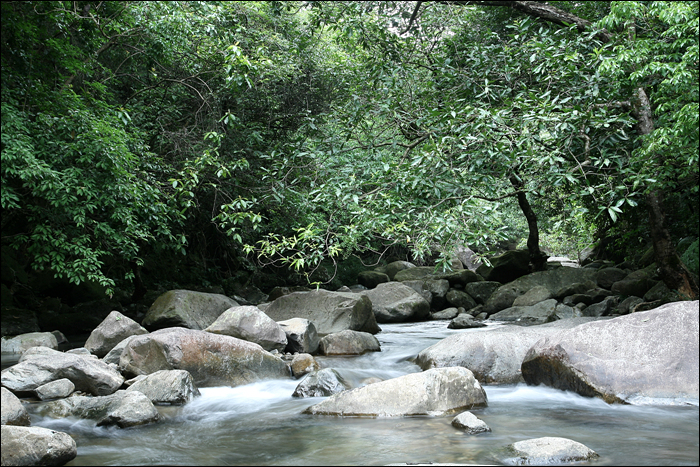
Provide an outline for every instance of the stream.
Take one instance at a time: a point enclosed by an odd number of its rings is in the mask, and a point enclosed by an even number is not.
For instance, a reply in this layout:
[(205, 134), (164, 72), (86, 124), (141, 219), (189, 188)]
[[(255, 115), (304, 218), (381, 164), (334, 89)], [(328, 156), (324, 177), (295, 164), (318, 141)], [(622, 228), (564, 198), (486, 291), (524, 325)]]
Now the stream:
[[(400, 462), (469, 463), (498, 465), (497, 451), (505, 445), (525, 439), (552, 436), (569, 438), (584, 444), (601, 455), (590, 465), (699, 465), (699, 410), (697, 405), (671, 405), (656, 400), (657, 406), (608, 405), (603, 401), (549, 388), (520, 385), (485, 386), (489, 407), (471, 411), (494, 431), (471, 436), (451, 426), (452, 417), (353, 418), (301, 415), (302, 410), (323, 398), (291, 398), (297, 380), (271, 380), (233, 388), (219, 387), (199, 389), (203, 395), (183, 407), (159, 406), (162, 421), (153, 425), (124, 429), (113, 427), (96, 427), (94, 421), (44, 418), (33, 413), (34, 402), (29, 405), (33, 425), (68, 432), (76, 439), (78, 455), (68, 466), (131, 465), (381, 465)], [(447, 320), (430, 322), (381, 325), (383, 331), (376, 335), (383, 350), (357, 357), (316, 357), (322, 367), (336, 368), (346, 380), (356, 386), (369, 377), (391, 378), (422, 370), (410, 361), (419, 351), (456, 332), (487, 332), (498, 324), (481, 329), (447, 330)]]

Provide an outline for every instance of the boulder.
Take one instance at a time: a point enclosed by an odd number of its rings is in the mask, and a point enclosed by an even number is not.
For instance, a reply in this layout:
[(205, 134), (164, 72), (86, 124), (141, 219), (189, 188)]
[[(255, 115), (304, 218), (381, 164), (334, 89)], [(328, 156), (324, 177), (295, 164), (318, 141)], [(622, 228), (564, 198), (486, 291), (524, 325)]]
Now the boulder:
[(284, 286), (282, 287), (278, 286), (273, 288), (268, 296), (268, 300), (271, 302), (282, 296), (295, 292), (306, 292), (312, 290), (307, 287), (301, 286)]
[(92, 332), (88, 338), (84, 347), (94, 354), (101, 358), (105, 356), (113, 347), (126, 338), (133, 335), (139, 335), (148, 333), (148, 331), (136, 322), (118, 311), (112, 311)]
[(595, 279), (596, 271), (591, 269), (562, 267), (554, 270), (536, 272), (517, 279), (508, 284), (502, 286), (492, 293), (485, 305), (485, 311), (489, 315), (513, 306), (514, 299), (535, 287), (540, 286), (544, 287), (552, 293), (553, 297), (557, 297), (560, 290), (564, 287), (576, 283), (584, 283)]
[(464, 267), (475, 272), (481, 262), (476, 255), (477, 254), (468, 247), (464, 246), (458, 246), (455, 251), (455, 255), (462, 263)]
[(638, 305), (644, 302), (644, 299), (640, 298), (641, 297), (630, 296), (618, 304), (614, 312), (615, 313), (620, 315), (624, 315), (632, 312), (633, 309)]
[[(414, 321), (429, 318), (430, 306), (427, 301), (411, 288), (401, 283), (395, 282), (386, 283), (378, 285), (375, 289), (361, 292), (361, 295), (368, 297), (371, 302), (374, 314), (378, 323), (388, 323)], [(403, 270), (406, 271), (411, 271), (417, 268)]]
[(619, 297), (615, 296), (608, 296), (602, 301), (591, 305), (586, 307), (582, 313), (585, 316), (591, 316), (595, 317), (602, 316), (608, 316), (613, 312), (619, 301)]
[(182, 328), (166, 328), (149, 334), (138, 336), (128, 343), (121, 356), (119, 367), (122, 372), (134, 376), (153, 373), (159, 370), (168, 370), (179, 369), (189, 371), (198, 387), (219, 386), (236, 386), (266, 379), (286, 378), (290, 377), (288, 368), (283, 360), (269, 353), (257, 344), (229, 336)]
[(11, 337), (2, 336), (1, 340), (1, 349), (3, 353), (16, 353), (23, 354), (28, 348), (40, 346), (52, 349), (57, 349), (58, 345), (56, 337), (50, 332), (33, 332)]
[(404, 281), (413, 280), (423, 279), (434, 274), (435, 268), (431, 266), (423, 266), (421, 267), (417, 267), (404, 269), (399, 271), (394, 275), (393, 280), (400, 282)]
[(388, 275), (380, 272), (374, 271), (361, 271), (358, 275), (357, 279), (357, 283), (371, 289), (375, 288), (378, 284), (387, 282), (391, 281)]
[(544, 438), (531, 439), (517, 442), (510, 445), (505, 448), (502, 461), (506, 465), (540, 465), (563, 464), (582, 462), (599, 457), (597, 453), (584, 445), (575, 441), (569, 439), (556, 437), (542, 437)]
[(698, 332), (698, 301), (670, 303), (650, 311), (635, 313), (608, 320), (591, 322), (549, 336), (534, 344), (523, 360), (522, 373), (526, 382), (533, 385), (542, 384), (588, 396), (598, 397), (608, 402), (631, 403), (642, 402), (648, 398), (666, 398), (698, 400), (699, 357)]
[(230, 308), (223, 312), (205, 331), (234, 337), (259, 344), (264, 349), (268, 351), (276, 349), (279, 351), (284, 351), (287, 345), (287, 338), (284, 330), (270, 317), (255, 306), (239, 306)]
[(451, 321), (448, 325), (448, 329), (455, 329), (478, 328), (487, 326), (483, 322), (477, 321), (469, 314), (465, 313), (461, 313)]
[(464, 431), (468, 434), (476, 434), (484, 432), (490, 432), (491, 430), (487, 424), (468, 411), (466, 411), (461, 413), (452, 419), (451, 424), (455, 427)]
[(459, 313), (459, 309), (455, 307), (451, 307), (431, 314), (431, 319), (436, 320), (442, 320), (447, 319), (451, 320), (456, 317)]
[(521, 362), (531, 346), (541, 338), (592, 320), (592, 318), (577, 318), (557, 321), (543, 325), (526, 327), (511, 325), (499, 327), (489, 327), (479, 330), (454, 334), (419, 352), (415, 363), (423, 369), (459, 366), (467, 368), (472, 371), (478, 380), (485, 383), (512, 384), (523, 381), (520, 371)]
[(232, 307), (240, 305), (229, 297), (219, 294), (213, 294), (197, 292), (186, 290), (170, 290), (157, 298), (150, 308), (143, 320), (142, 325), (150, 330), (174, 327), (183, 327), (197, 330), (201, 330), (212, 324), (223, 312)]
[(1, 394), (0, 409), (1, 425), (28, 426), (30, 425), (30, 418), (26, 409), (22, 403), (11, 391), (4, 387), (0, 387)]
[(90, 393), (97, 396), (112, 394), (122, 385), (124, 378), (112, 367), (100, 360), (86, 356), (61, 352), (44, 347), (34, 347), (25, 352), (18, 363), (2, 371), (1, 376), (2, 385), (15, 392), (33, 391), (41, 385), (63, 378), (69, 379), (75, 386), (77, 390)]
[(325, 397), (342, 392), (350, 388), (350, 384), (342, 378), (342, 376), (334, 369), (327, 368), (321, 370), (315, 371), (307, 375), (297, 386), (292, 396), (295, 397)]
[(628, 274), (627, 272), (621, 269), (613, 267), (614, 268), (607, 268), (599, 269), (596, 276), (597, 285), (602, 288), (609, 290), (615, 282), (619, 281), (624, 279)]
[(303, 413), (321, 415), (380, 417), (389, 417), (423, 415), (443, 415), (477, 407), (485, 407), (487, 403), (486, 393), (470, 371), (463, 367), (433, 369), (418, 373), (413, 373), (368, 385), (336, 394), (321, 402), (307, 408)]
[(666, 302), (677, 300), (677, 295), (669, 289), (663, 281), (659, 281), (646, 292), (643, 298), (645, 302), (650, 302), (658, 300), (662, 300)]
[(554, 299), (549, 299), (531, 306), (514, 306), (493, 314), (489, 316), (489, 320), (513, 322), (523, 325), (533, 325), (542, 324), (554, 321), (558, 318), (556, 314), (557, 301)]
[(372, 303), (369, 298), (364, 295), (350, 292), (333, 292), (322, 289), (306, 292), (295, 292), (281, 297), (272, 302), (264, 312), (274, 320), (278, 322), (295, 318), (303, 318), (312, 321), (319, 334), (323, 335), (348, 329), (376, 334), (380, 330), (372, 310)]
[(654, 284), (646, 270), (639, 270), (631, 273), (623, 279), (613, 283), (610, 289), (613, 293), (618, 295), (643, 297), (651, 288)]
[(431, 310), (439, 310), (443, 308), (446, 301), (445, 297), (449, 289), (449, 281), (442, 279), (426, 279), (403, 281), (401, 283), (411, 288), (419, 294), (430, 304)]
[(1, 436), (1, 466), (29, 466), (33, 465), (52, 466), (61, 466), (73, 460), (77, 454), (77, 447), (75, 441), (69, 434), (44, 428), (36, 427), (13, 426), (3, 425)]
[(544, 301), (552, 298), (552, 294), (546, 287), (540, 286), (536, 286), (529, 290), (524, 294), (517, 297), (513, 302), (513, 306), (532, 306)]
[(70, 396), (75, 389), (75, 385), (67, 378), (56, 380), (37, 387), (35, 391), (37, 395), (42, 401), (46, 400), (59, 399)]
[(360, 355), (367, 352), (380, 351), (380, 345), (378, 339), (371, 334), (357, 331), (347, 330), (326, 335), (320, 341), (320, 353), (323, 355)]
[(288, 343), (284, 351), (291, 353), (314, 353), (317, 351), (320, 341), (315, 327), (313, 323), (307, 319), (299, 318), (294, 318), (284, 321), (280, 321), (277, 323), (285, 333)]
[(291, 370), (292, 374), (295, 378), (299, 378), (307, 374), (320, 369), (320, 367), (318, 363), (313, 356), (307, 353), (299, 353), (294, 356), (290, 365)]
[(138, 380), (129, 386), (126, 391), (137, 391), (144, 394), (153, 404), (166, 405), (182, 405), (201, 395), (194, 383), (191, 375), (188, 371), (182, 370), (161, 370), (147, 375), (138, 377)]
[(113, 347), (102, 359), (105, 363), (118, 365), (123, 351), (126, 346), (133, 338), (137, 337), (137, 335), (133, 335), (126, 338)]
[(451, 289), (446, 293), (446, 298), (447, 302), (453, 306), (457, 307), (461, 307), (465, 309), (465, 310), (469, 310), (477, 306), (476, 301), (467, 293), (461, 290), (455, 289)]
[(463, 287), (469, 283), (484, 281), (484, 278), (472, 271), (468, 269), (463, 269), (454, 272), (439, 274), (434, 277), (445, 280), (449, 281), (450, 287)]
[(46, 403), (39, 406), (38, 411), (41, 415), (56, 418), (61, 418), (72, 416), (80, 418), (96, 420), (98, 426), (111, 426), (115, 425), (121, 428), (148, 424), (156, 422), (160, 417), (158, 411), (148, 397), (137, 391), (120, 390), (111, 395), (95, 397), (77, 396)]
[(466, 292), (479, 304), (485, 304), (494, 291), (503, 285), (499, 282), (493, 281), (481, 281), (479, 282), (472, 282), (465, 285), (464, 290)]
[(527, 249), (517, 250), (507, 251), (501, 255), (490, 259), (491, 264), (491, 268), (487, 270), (486, 275), (482, 274), (483, 270), (477, 269), (477, 273), (483, 276), (486, 281), (496, 281), (505, 284), (529, 273), (529, 253)]
[(416, 266), (410, 262), (404, 261), (395, 261), (386, 265), (386, 273), (390, 280), (396, 280), (395, 275), (400, 271), (411, 268), (415, 268)]

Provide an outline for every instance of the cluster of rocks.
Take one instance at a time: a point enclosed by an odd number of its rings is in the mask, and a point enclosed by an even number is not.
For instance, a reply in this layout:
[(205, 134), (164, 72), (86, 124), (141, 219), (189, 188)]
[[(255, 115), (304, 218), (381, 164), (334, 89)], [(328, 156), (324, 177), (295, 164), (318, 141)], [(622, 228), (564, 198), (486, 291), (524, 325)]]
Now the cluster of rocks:
[[(180, 290), (167, 291), (156, 299), (141, 324), (114, 310), (92, 331), (83, 348), (59, 352), (56, 333), (33, 333), (3, 339), (3, 351), (22, 353), (18, 363), (2, 371), (3, 403), (3, 465), (62, 464), (75, 457), (75, 445), (63, 433), (26, 426), (29, 421), (17, 396), (41, 399), (36, 411), (42, 416), (90, 418), (99, 426), (128, 427), (158, 422), (157, 404), (184, 404), (198, 396), (200, 387), (242, 385), (266, 379), (301, 378), (293, 397), (328, 397), (306, 409), (306, 413), (317, 415), (380, 417), (453, 414), (488, 404), (481, 383), (541, 383), (614, 402), (629, 402), (639, 398), (668, 397), (698, 399), (698, 302), (675, 302), (640, 314), (630, 304), (663, 301), (651, 293), (660, 288), (649, 273), (612, 267), (563, 268), (515, 277), (505, 259), (477, 272), (466, 269), (445, 273), (399, 261), (357, 277), (362, 286), (337, 290), (277, 290), (272, 301), (254, 306), (223, 295)], [(420, 352), (415, 361), (424, 371), (383, 381), (365, 381), (355, 388), (333, 368), (321, 368), (314, 355), (345, 356), (380, 351), (378, 323), (393, 323), (428, 319), (450, 319), (450, 327), (481, 329), (455, 334)], [(485, 424), (466, 413), (456, 417), (453, 425), (470, 433), (489, 431)], [(485, 326), (483, 321), (513, 322), (505, 326)], [(17, 458), (6, 457), (6, 452), (20, 453)], [(621, 315), (615, 319), (599, 320), (611, 315)]]

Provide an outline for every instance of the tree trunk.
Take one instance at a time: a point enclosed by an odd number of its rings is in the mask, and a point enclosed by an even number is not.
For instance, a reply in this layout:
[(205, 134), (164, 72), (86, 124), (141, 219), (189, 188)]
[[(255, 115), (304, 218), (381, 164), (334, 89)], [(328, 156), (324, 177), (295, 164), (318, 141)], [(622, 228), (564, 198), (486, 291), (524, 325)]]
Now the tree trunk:
[(137, 302), (142, 299), (145, 295), (147, 290), (145, 286), (142, 281), (140, 274), (140, 269), (136, 262), (137, 261), (131, 261), (130, 264), (133, 276), (134, 291), (131, 298), (131, 302), (133, 303)]
[(541, 251), (539, 247), (539, 233), (537, 219), (536, 215), (532, 209), (524, 191), (523, 192), (524, 184), (516, 175), (511, 175), (509, 179), (512, 185), (518, 193), (517, 196), (519, 206), (527, 220), (529, 232), (527, 243), (530, 261), (530, 268), (532, 272), (546, 270), (547, 266), (547, 260), (548, 256)]
[[(691, 299), (696, 299), (698, 295), (698, 285), (694, 278), (680, 258), (671, 239), (665, 223), (665, 211), (663, 207), (663, 194), (661, 190), (657, 189), (648, 193), (646, 197), (649, 215), (650, 228), (656, 264), (662, 280), (670, 290), (676, 290)], [(633, 101), (633, 111), (638, 121), (637, 130), (640, 135), (650, 134), (654, 129), (650, 102), (643, 88), (636, 89)]]

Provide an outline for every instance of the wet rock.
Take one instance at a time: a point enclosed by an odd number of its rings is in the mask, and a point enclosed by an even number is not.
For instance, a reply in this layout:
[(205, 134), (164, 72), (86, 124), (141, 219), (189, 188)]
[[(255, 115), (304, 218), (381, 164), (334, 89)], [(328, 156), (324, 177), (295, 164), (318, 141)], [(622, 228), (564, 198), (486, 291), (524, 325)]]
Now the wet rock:
[(100, 358), (105, 356), (113, 347), (126, 338), (132, 335), (139, 335), (148, 333), (148, 331), (136, 322), (118, 311), (112, 311), (92, 332), (86, 342), (84, 347), (89, 351)]
[(275, 349), (279, 351), (284, 351), (288, 343), (285, 331), (273, 320), (266, 314), (254, 306), (243, 306), (241, 307), (233, 307), (226, 310), (209, 326), (204, 330), (212, 333), (226, 335), (234, 337), (259, 344), (264, 349), (268, 351)]
[(476, 320), (469, 314), (465, 313), (461, 313), (451, 321), (448, 325), (448, 329), (459, 329), (476, 328), (485, 327), (486, 325), (482, 322)]
[(66, 378), (73, 382), (77, 390), (90, 393), (94, 395), (106, 395), (115, 392), (125, 380), (117, 371), (102, 361), (91, 357), (65, 353), (43, 347), (34, 347), (25, 352), (18, 363), (2, 371), (1, 375), (2, 385), (15, 392), (33, 391), (39, 386), (59, 379)]
[(40, 346), (52, 349), (57, 349), (58, 345), (56, 337), (50, 332), (33, 332), (11, 337), (2, 336), (1, 343), (1, 348), (3, 353), (16, 353), (23, 354), (28, 348)]
[(148, 375), (142, 376), (135, 382), (128, 387), (127, 392), (136, 391), (143, 393), (154, 404), (182, 405), (201, 395), (194, 383), (191, 375), (188, 371), (182, 370), (161, 370)]
[(376, 334), (380, 330), (372, 310), (372, 302), (365, 295), (347, 292), (334, 292), (321, 289), (307, 292), (295, 292), (281, 297), (272, 302), (264, 312), (277, 322), (296, 318), (307, 319), (313, 323), (318, 333), (323, 335), (348, 329)]
[(323, 355), (360, 355), (369, 352), (380, 351), (380, 345), (378, 340), (372, 334), (350, 330), (346, 330), (337, 333), (333, 333), (325, 336), (320, 340), (320, 353)]
[(39, 427), (25, 427), (2, 425), (1, 466), (29, 466), (33, 465), (56, 466), (64, 465), (74, 459), (77, 454), (76, 443), (69, 434)]
[(232, 299), (224, 295), (203, 293), (187, 290), (170, 290), (157, 298), (142, 321), (142, 325), (150, 330), (174, 327), (183, 327), (198, 330), (204, 329), (210, 325), (226, 310), (239, 304)]
[(698, 343), (698, 301), (670, 303), (650, 311), (631, 314), (612, 319), (587, 323), (549, 336), (534, 344), (522, 361), (522, 374), (528, 384), (543, 384), (564, 390), (574, 391), (582, 395), (598, 397), (610, 403), (619, 402), (635, 403), (650, 398), (698, 399), (699, 357), (700, 351)]
[(326, 369), (315, 371), (307, 375), (297, 386), (292, 396), (295, 397), (326, 397), (346, 390), (351, 387), (349, 383), (343, 379), (341, 375), (334, 369), (326, 368)]
[(284, 321), (280, 321), (277, 323), (285, 333), (288, 343), (284, 352), (295, 353), (315, 353), (319, 346), (320, 340), (314, 324), (307, 319), (299, 318), (294, 318)]
[(444, 415), (458, 411), (487, 405), (486, 393), (470, 371), (464, 368), (455, 367), (433, 369), (422, 372), (405, 375), (336, 394), (321, 402), (306, 409), (303, 413), (321, 415), (383, 417), (422, 415)]
[(507, 465), (539, 465), (562, 464), (586, 461), (595, 458), (599, 457), (597, 453), (584, 445), (575, 441), (569, 439), (556, 437), (544, 437), (542, 438), (532, 439), (516, 442), (506, 447), (503, 462)]
[(98, 426), (110, 426), (115, 425), (121, 428), (148, 424), (156, 422), (159, 418), (159, 413), (148, 397), (137, 391), (120, 390), (113, 394), (106, 396), (95, 397), (77, 396), (46, 403), (39, 407), (38, 411), (41, 415), (56, 418), (61, 418), (72, 416), (80, 418), (96, 420)]
[(37, 387), (35, 391), (41, 401), (64, 398), (70, 396), (75, 389), (75, 385), (67, 378), (63, 378)]
[(556, 299), (549, 299), (531, 306), (514, 306), (493, 314), (488, 318), (495, 321), (502, 321), (513, 322), (524, 325), (533, 325), (542, 324), (554, 321), (557, 319), (556, 311), (557, 303)]
[(490, 432), (491, 430), (487, 424), (468, 411), (465, 411), (456, 416), (451, 422), (452, 425), (464, 431), (469, 434), (476, 434), (484, 432)]
[(1, 387), (1, 402), (0, 407), (1, 421), (1, 425), (30, 426), (30, 418), (26, 409), (19, 399), (11, 391), (4, 387)]
[(515, 325), (509, 325), (495, 328), (489, 327), (471, 332), (454, 334), (421, 351), (416, 358), (416, 364), (424, 369), (459, 366), (467, 368), (472, 371), (478, 380), (485, 383), (496, 383), (511, 384), (523, 381), (520, 371), (521, 362), (531, 346), (543, 337), (593, 320), (593, 318), (574, 318), (537, 326), (524, 327)]
[(318, 363), (313, 356), (307, 353), (300, 353), (295, 355), (294, 354), (290, 367), (292, 371), (292, 375), (296, 378), (300, 378), (300, 377), (312, 372), (321, 369)]
[(450, 307), (438, 312), (432, 313), (431, 315), (431, 319), (438, 320), (443, 320), (447, 319), (451, 320), (456, 317), (459, 313), (458, 308), (454, 307)]
[(236, 386), (266, 379), (285, 378), (289, 377), (289, 369), (284, 361), (264, 350), (257, 344), (232, 337), (196, 330), (181, 328), (167, 328), (134, 338), (125, 348), (121, 357), (119, 367), (122, 372), (129, 375), (149, 374), (161, 370), (181, 369), (189, 371), (198, 387), (219, 386)]

